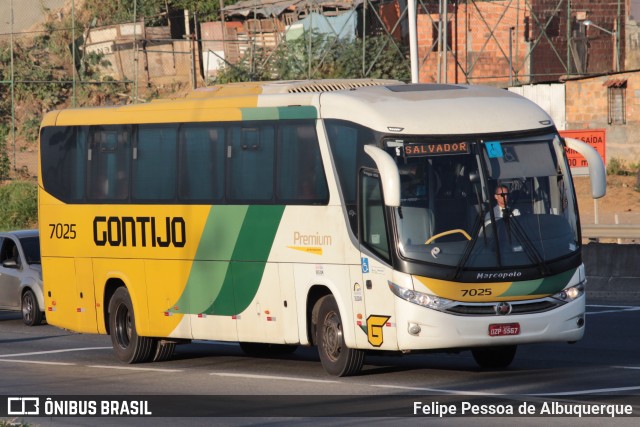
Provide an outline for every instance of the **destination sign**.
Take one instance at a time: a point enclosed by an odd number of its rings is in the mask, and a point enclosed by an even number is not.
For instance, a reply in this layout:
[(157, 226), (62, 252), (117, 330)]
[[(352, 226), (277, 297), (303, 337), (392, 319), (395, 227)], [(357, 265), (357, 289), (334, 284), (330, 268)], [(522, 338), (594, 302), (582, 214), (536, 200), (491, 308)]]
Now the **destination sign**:
[(469, 154), (469, 145), (467, 142), (449, 143), (442, 143), (420, 143), (406, 144), (404, 147), (404, 151), (405, 157), (417, 157), (441, 155), (460, 154)]

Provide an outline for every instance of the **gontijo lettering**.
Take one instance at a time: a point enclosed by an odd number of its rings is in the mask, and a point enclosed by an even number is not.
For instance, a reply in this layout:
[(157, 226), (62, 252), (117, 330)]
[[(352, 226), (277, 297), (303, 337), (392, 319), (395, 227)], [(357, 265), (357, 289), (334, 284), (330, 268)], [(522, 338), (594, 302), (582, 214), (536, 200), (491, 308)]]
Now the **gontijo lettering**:
[(135, 247), (139, 246), (146, 247), (184, 247), (186, 243), (186, 223), (182, 217), (164, 217), (164, 228), (162, 224), (163, 220), (152, 217), (115, 217), (96, 216), (93, 221), (93, 233), (94, 243), (98, 246), (128, 246)]

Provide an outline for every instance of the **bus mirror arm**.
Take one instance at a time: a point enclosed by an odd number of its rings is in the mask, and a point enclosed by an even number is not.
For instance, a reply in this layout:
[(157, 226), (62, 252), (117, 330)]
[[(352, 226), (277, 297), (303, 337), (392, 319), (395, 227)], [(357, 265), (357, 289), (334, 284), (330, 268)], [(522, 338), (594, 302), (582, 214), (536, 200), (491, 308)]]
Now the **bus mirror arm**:
[(587, 160), (591, 187), (592, 197), (595, 199), (603, 197), (606, 193), (606, 173), (603, 160), (595, 149), (585, 142), (571, 138), (563, 138), (567, 147), (576, 151), (580, 154)]
[(377, 147), (371, 145), (364, 146), (364, 152), (373, 159), (380, 174), (385, 205), (391, 207), (400, 207), (400, 177), (397, 165), (391, 156), (383, 150)]

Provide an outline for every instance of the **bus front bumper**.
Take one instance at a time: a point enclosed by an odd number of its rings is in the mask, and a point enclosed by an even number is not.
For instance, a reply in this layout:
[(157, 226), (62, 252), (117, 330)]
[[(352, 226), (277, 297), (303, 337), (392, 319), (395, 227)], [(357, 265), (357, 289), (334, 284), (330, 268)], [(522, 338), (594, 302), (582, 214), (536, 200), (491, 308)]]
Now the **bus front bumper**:
[(585, 296), (583, 295), (575, 300), (545, 312), (528, 314), (494, 315), (456, 315), (430, 309), (398, 299), (396, 307), (397, 319), (396, 324), (399, 350), (419, 350), (457, 348), (551, 342), (574, 342), (583, 338), (585, 323)]

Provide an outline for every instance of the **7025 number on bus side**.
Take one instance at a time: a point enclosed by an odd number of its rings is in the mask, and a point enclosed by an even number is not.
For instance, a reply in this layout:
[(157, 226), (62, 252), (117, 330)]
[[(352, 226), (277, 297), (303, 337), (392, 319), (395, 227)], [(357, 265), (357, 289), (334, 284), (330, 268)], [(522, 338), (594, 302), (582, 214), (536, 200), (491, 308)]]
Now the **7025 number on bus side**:
[(49, 224), (51, 230), (50, 239), (56, 238), (57, 239), (76, 239), (76, 233), (75, 228), (76, 224), (66, 224), (58, 223), (56, 224)]

